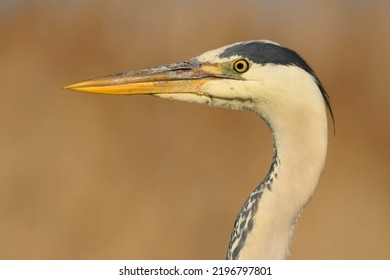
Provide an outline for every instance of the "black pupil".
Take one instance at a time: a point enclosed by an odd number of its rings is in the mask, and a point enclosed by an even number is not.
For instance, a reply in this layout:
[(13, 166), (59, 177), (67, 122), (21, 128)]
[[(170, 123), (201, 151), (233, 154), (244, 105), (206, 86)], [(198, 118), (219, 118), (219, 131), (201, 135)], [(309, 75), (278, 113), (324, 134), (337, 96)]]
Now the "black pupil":
[(239, 63), (236, 65), (237, 69), (242, 70), (244, 68), (244, 64), (243, 63)]

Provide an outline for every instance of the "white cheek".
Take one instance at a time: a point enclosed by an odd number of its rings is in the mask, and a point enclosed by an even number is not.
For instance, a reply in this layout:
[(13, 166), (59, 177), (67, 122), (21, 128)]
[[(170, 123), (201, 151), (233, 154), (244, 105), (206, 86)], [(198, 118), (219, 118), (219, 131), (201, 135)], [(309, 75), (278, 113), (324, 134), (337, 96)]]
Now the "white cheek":
[(216, 98), (231, 100), (235, 99), (240, 100), (248, 100), (252, 98), (251, 91), (251, 85), (249, 85), (253, 83), (248, 84), (248, 81), (222, 79), (208, 82), (202, 86), (200, 90), (202, 94)]

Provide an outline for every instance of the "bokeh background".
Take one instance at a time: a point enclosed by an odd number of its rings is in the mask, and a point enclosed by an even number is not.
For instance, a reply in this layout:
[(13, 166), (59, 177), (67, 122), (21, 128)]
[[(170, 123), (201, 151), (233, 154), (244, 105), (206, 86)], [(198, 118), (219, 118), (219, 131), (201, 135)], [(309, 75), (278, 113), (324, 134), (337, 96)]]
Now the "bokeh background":
[(233, 42), (264, 38), (276, 41), (297, 51), (311, 64), (325, 85), (332, 100), (336, 121), (336, 135), (330, 132), (327, 164), (315, 195), (301, 218), (291, 250), (291, 259), (390, 259), (390, 253), (390, 163), (389, 87), (390, 39), (389, 1), (328, 1), (247, 0), (233, 1), (83, 0), (52, 1), (46, 0), (0, 0), (0, 259), (224, 259), (233, 223), (245, 199), (267, 173), (272, 157), (272, 138), (266, 125), (251, 113), (227, 110), (164, 100), (148, 96), (108, 96), (76, 93), (60, 89), (65, 85), (96, 76), (180, 61)]

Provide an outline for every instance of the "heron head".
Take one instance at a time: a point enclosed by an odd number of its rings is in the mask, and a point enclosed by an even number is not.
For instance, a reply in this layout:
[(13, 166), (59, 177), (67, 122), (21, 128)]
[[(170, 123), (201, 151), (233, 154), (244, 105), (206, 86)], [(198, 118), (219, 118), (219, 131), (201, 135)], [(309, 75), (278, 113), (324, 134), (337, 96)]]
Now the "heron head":
[[(204, 104), (235, 109), (245, 109), (256, 111), (268, 120), (267, 114), (278, 114), (287, 108), (296, 106), (298, 111), (300, 105), (322, 97), (331, 112), (328, 96), (319, 80), (313, 71), (300, 56), (293, 51), (270, 41), (259, 40), (255, 41), (241, 42), (210, 51), (186, 61), (156, 67), (104, 76), (69, 85), (64, 88), (77, 91), (107, 94), (124, 94), (128, 95), (145, 94), (171, 99)], [(318, 92), (317, 96), (307, 96), (306, 92), (312, 92), (313, 90)]]

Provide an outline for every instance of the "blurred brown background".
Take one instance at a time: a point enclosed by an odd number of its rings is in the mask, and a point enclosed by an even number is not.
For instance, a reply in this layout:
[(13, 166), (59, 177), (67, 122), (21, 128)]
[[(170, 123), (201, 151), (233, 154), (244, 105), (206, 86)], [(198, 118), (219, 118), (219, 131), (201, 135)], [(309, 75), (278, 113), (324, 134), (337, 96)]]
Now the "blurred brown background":
[(207, 1), (154, 0), (122, 1), (118, 0), (106, 1), (53, 1), (1, 0), (0, 8), (0, 259), (224, 259), (233, 223), (245, 199), (267, 173), (272, 157), (272, 138), (265, 124), (252, 114), (164, 100), (147, 96), (109, 96), (84, 94), (61, 90), (67, 84), (100, 75), (158, 65), (183, 60), (221, 46), (239, 41), (265, 38), (276, 41), (297, 51), (311, 64), (325, 85), (331, 97), (336, 119), (336, 137), (330, 133), (327, 164), (314, 197), (301, 218), (291, 251), (293, 259), (390, 259), (390, 193), (389, 56), (390, 38), (389, 1)]

